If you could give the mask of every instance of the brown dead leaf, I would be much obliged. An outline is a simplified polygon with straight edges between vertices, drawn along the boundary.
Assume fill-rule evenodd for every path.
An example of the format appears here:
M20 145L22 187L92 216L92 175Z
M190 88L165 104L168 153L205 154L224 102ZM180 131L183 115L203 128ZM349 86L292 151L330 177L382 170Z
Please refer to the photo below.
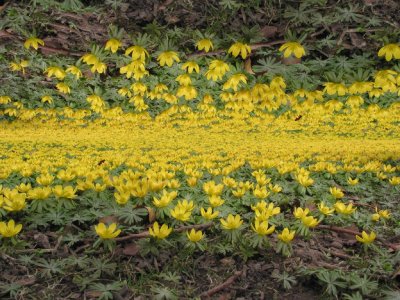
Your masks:
M40 233L38 233L34 235L34 240L37 241L38 245L42 248L44 248L48 249L52 248L49 241L48 237L44 234Z
M118 219L116 216L110 215L112 216L106 216L102 218L99 219L99 223L100 222L107 224L114 223L118 223L119 220Z
M235 263L234 259L229 257L228 257L221 259L220 262L223 266L233 266Z
M284 56L281 60L282 64L286 65L290 65L297 64L301 63L301 58L298 58L290 56L290 57L285 58Z
M34 284L36 281L36 277L32 275L28 275L26 276L25 276L15 281L15 283L20 284L18 285L26 286Z
M149 223L153 223L156 219L156 217L154 209L153 209L150 207L144 207L147 209L149 218Z
M352 45L358 48L363 48L367 46L366 41L362 38L360 34L352 32L349 33L349 34Z
M275 36L278 30L278 27L274 26L270 26L266 25L260 29L260 31L263 37L268 38Z
M124 247L122 252L123 252L124 255L132 256L136 256L139 252L140 249L138 245L134 243L129 243L131 244L128 244Z
M244 68L247 73L251 74L255 74L253 70L252 69L251 60L249 56L245 61L244 64Z
M104 293L100 291L85 291L85 298L88 297L86 298L92 299L96 298L97 299Z

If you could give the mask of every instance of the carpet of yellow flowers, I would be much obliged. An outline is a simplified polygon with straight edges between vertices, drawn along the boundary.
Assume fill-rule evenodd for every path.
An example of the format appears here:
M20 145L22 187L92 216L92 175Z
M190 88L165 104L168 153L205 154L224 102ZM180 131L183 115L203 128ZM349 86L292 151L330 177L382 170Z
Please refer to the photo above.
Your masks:
M180 63L182 73L175 78L179 85L172 90L166 82L146 85L146 78L153 76L145 68L151 56L143 47L133 46L126 49L126 55L132 55L132 62L119 68L121 74L132 80L131 86L119 88L119 94L128 98L133 107L130 111L109 104L96 93L87 96L88 108L52 107L52 96L43 95L41 108L29 109L8 95L0 95L0 147L1 151L0 170L0 243L7 244L7 240L29 239L25 234L34 223L36 228L57 230L75 221L86 229L85 240L97 246L102 244L113 247L130 239L145 238L177 241L177 235L182 236L199 250L207 250L207 238L222 234L234 243L245 237L257 249L272 244L276 251L286 256L293 255L292 244L299 240L307 240L316 230L336 230L353 225L353 239L367 246L378 245L396 249L387 239L392 235L393 207L385 205L384 199L364 201L363 196L381 187L390 195L400 195L400 102L396 101L385 107L379 106L379 98L387 93L400 93L400 73L393 70L378 70L372 82L336 83L328 82L322 90L287 92L284 78L276 77L270 82L247 83L249 74L242 72L228 73L233 67L221 59L211 60L208 66L201 66L192 60L181 63L177 52L169 51L160 53L157 58L161 68L167 68ZM46 77L55 80L54 85L61 95L71 93L70 86L62 80L70 73L79 81L85 77L77 66L62 67L52 66L45 71ZM67 211L80 212L97 208L98 218L79 220L51 220L39 225L40 216L60 206ZM144 223L126 222L112 214L121 207L147 210L148 221ZM80 59L95 73L105 73L108 66L92 52ZM292 42L281 46L284 56L302 57L305 53L300 44ZM251 51L250 46L236 43L227 52L244 60ZM204 76L211 84L210 93L200 93L192 80L192 76ZM154 99L164 101L169 106L154 117L147 113ZM12 70L24 74L29 67L29 61L11 63ZM122 44L116 39L108 41L104 51L116 53ZM385 48L378 53L389 60L396 56L399 49ZM204 40L198 43L198 48L207 52L212 49L212 41ZM24 46L36 48L43 42L31 37Z

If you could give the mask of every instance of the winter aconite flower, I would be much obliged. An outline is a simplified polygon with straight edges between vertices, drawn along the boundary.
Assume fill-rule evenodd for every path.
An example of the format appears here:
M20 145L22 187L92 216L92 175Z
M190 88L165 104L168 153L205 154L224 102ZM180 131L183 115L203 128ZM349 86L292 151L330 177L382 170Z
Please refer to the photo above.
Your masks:
M353 186L358 184L359 180L358 178L352 179L350 176L347 180L347 182L348 184Z
M117 39L113 38L107 41L105 46L105 50L109 50L113 53L117 52L119 48L123 44Z
M213 210L214 209L210 207L206 210L202 207L200 210L202 217L208 220L211 220L215 218L219 215L219 211Z
M178 53L173 51L165 51L161 53L160 53L156 60L159 62L160 66L165 66L166 64L169 68L170 67L173 65L174 61L176 62L180 62L180 60L178 56Z
M66 74L66 72L61 68L57 66L50 66L52 67L48 67L45 71L45 73L49 78L53 77L53 76L60 80L63 80L65 78Z
M295 208L293 214L297 219L302 219L302 218L307 216L309 214L310 210L307 208L306 207L303 211L303 208L297 207L299 208Z
M36 50L38 49L39 45L44 46L44 41L38 38L34 37L30 37L24 42L24 46L26 49L33 48Z
M197 73L201 72L200 71L199 65L196 62L192 61L187 61L182 65L181 69L186 71L186 72L190 74L194 71Z
M318 206L318 208L321 213L325 215L329 215L334 214L332 213L336 210L333 208L331 208L325 205L324 202L321 202Z
M64 94L69 94L70 92L70 87L65 83L63 82L59 82L61 83L57 83L56 87L58 91Z
M393 59L400 59L400 45L396 44L388 44L384 46L379 50L378 55L380 57L384 56L387 62Z
M80 69L78 67L74 66L71 66L66 69L67 74L68 73L72 73L71 74L75 75L76 79L78 79L82 77L82 73Z
M243 219L242 221L240 215L236 215L234 216L231 214L230 213L226 219L220 219L220 221L222 225L223 228L227 230L231 230L238 229L243 223Z
M330 191L331 195L336 199L340 199L344 197L344 193L343 192L340 188L332 187L331 186Z
M342 202L339 201L334 204L334 206L335 210L339 213L346 215L349 215L353 213L356 209L357 208L354 208L352 203L350 203L347 205L346 205Z
M249 45L238 42L236 42L229 48L228 53L231 54L235 57L241 55L242 59L246 59L247 56L251 53L251 49Z
M257 219L256 218L254 225L252 223L251 226L254 232L258 233L257 234L262 236L272 234L275 230L275 226L271 226L269 227L268 221L260 221Z
M9 220L8 223L4 222L0 222L0 235L7 238L12 237L16 235L20 232L22 228L22 224L18 224L16 225L14 220Z
M117 224L115 223L110 224L108 227L103 223L101 222L97 225L95 225L95 230L98 235L103 239L112 239L118 236L121 232L121 230L119 229L117 229Z
M145 61L148 56L149 58L149 54L146 49L141 46L135 45L126 49L125 54L126 55L131 55L132 59L135 60L139 60L143 62Z
M364 230L361 235L363 236L361 237L357 235L356 236L357 241L358 241L364 244L370 244L375 240L376 236L376 235L372 230L370 234L367 234Z
M295 235L295 231L291 231L287 228L284 228L282 232L283 233L278 234L278 239L285 243L290 243L293 239Z
M207 39L200 39L196 44L196 46L199 51L204 50L205 52L209 52L211 48L212 49L213 49L213 45L211 40Z
M312 216L305 216L301 218L302 223L307 227L312 228L316 227L319 223L317 219Z
M202 231L201 230L197 231L195 229L191 229L190 233L188 230L187 235L188 239L192 242L195 243L203 239L204 235Z
M172 228L169 228L168 225L164 224L160 227L158 223L159 222L155 222L152 228L149 228L149 234L154 237L159 239L163 239L169 236L172 231Z
M293 54L296 58L300 58L305 55L305 50L303 46L300 43L296 42L287 42L282 45L281 46L279 49L280 52L284 52L284 57L286 58Z

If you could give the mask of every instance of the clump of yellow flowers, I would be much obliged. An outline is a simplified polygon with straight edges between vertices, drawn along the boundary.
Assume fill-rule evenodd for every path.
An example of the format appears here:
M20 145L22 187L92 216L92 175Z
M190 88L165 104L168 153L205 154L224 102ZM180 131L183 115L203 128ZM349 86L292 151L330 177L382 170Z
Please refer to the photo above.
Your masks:
M0 161L0 210L9 222L0 222L0 235L5 238L17 235L21 231L24 215L37 214L47 205L74 205L80 210L82 200L103 201L107 208L147 210L150 225L143 225L142 236L155 240L174 239L180 231L186 242L196 245L208 242L203 238L211 226L215 235L226 234L235 242L239 237L254 239L253 246L264 247L269 239L277 251L287 255L292 254L292 245L309 234L314 234L322 224L352 224L362 214L369 228L391 222L391 211L384 204L374 211L360 205L353 196L369 188L367 182L383 187L393 194L399 191L400 179L398 160L400 156L399 103L380 105L379 97L400 94L400 73L394 69L378 70L372 80L363 82L324 82L322 88L311 90L304 88L292 90L284 77L258 78L234 66L235 58L247 59L256 47L237 41L226 52L231 55L199 59L195 55L184 61L185 55L171 49L157 52L156 58L142 45L137 44L124 48L120 39L110 38L102 50L84 54L76 65L60 66L51 63L42 69L54 88L38 96L40 107L35 108L10 95L0 95L0 117L13 121L0 123L1 153L7 153ZM77 95L76 82L85 82L89 69L93 76L110 76L106 72L114 67L110 60L122 55L125 62L118 65L117 74L126 81L117 86L108 87L117 100L95 88L80 95L81 108L70 107L59 98L68 99ZM101 222L93 228L101 240L117 241L130 224L105 224ZM283 56L301 58L307 53L299 42L290 41L278 48ZM388 60L400 58L399 45L390 43L379 50L378 55ZM194 44L202 55L215 55L214 43L205 37ZM22 58L10 64L10 69L24 76L32 63ZM373 243L377 234L364 232L356 240L365 244ZM37 50L44 42L32 36L23 46ZM165 71L165 76L153 77L151 67ZM153 107L162 107L158 114L152 114Z

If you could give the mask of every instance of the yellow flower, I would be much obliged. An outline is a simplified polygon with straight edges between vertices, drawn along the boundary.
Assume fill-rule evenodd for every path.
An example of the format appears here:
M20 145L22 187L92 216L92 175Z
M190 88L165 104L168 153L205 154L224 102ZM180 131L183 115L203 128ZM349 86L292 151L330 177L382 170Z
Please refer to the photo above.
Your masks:
M224 186L223 184L217 184L213 181L210 181L203 184L203 189L206 194L210 196L217 196L221 195L223 190Z
M42 103L46 103L46 102L50 104L54 103L53 102L53 98L51 96L47 95L46 95L42 97L41 100Z
M180 62L180 60L177 53L173 51L165 51L161 53L158 55L157 60L159 62L160 66L165 66L166 64L169 68L170 67L173 65L174 61L179 62Z
M177 82L182 86L188 86L192 84L192 82L190 76L187 74L181 74L183 75L179 75L176 79Z
M105 50L111 50L112 54L113 53L117 52L118 48L123 44L117 39L113 38L107 41L105 46Z
M388 44L384 46L379 50L378 55L380 57L385 56L386 61L389 61L393 59L391 58L400 59L400 46L397 44Z
M44 46L44 41L38 38L34 37L30 37L24 42L24 46L27 50L28 49L31 47L37 50L39 45Z
M202 217L208 220L211 220L215 218L219 215L219 211L214 211L213 213L213 210L210 206L207 210L207 211L202 207L200 210Z
M10 65L10 69L13 71L22 71L23 74L25 74L25 68L28 67L29 63L29 61L27 60L22 60L20 63L16 62L11 62Z
M121 230L119 229L117 229L117 224L115 223L110 224L108 228L104 223L101 222L97 225L95 225L95 230L97 234L98 235L103 239L112 239L118 236L121 232Z
M153 228L149 228L149 234L154 237L159 239L163 239L169 236L172 231L172 228L169 228L168 225L164 224L160 227L157 221L153 224Z
M217 79L222 79L226 72L230 71L228 70L230 69L228 64L221 60L212 60L209 65L209 69L205 74L208 80L210 80L211 77L214 81Z
M297 176L296 174L296 179L300 185L304 186L302 187L307 187L311 186L314 182L314 180L306 175L302 174L298 174Z
M168 206L171 202L173 200L177 197L178 193L175 191L169 193L165 190L163 190L163 193L160 199L153 197L153 204L158 208L162 208Z
M11 102L11 97L7 96L0 96L0 104L7 104Z
M11 219L11 220L8 221L8 223L4 222L0 222L0 235L7 238L10 237L12 237L16 235L20 232L22 228L22 224L15 225L15 221Z
M357 208L353 208L353 204L351 203L346 206L343 202L342 202L339 201L334 204L335 210L339 213L343 214L348 215L352 214L356 209Z
M249 45L238 42L236 42L229 48L228 53L234 55L232 56L236 57L240 54L242 58L243 59L244 59L251 53L251 49Z
M27 184L23 183L22 183L18 186L17 187L18 191L21 193L25 193L31 190L32 188L32 187L30 183Z
M328 82L324 83L324 85L325 87L323 91L329 95L333 95L337 93L339 97L340 96L344 96L346 94L347 90L346 86L344 84L340 83L330 82Z
M261 222L257 219L256 218L254 225L253 227L253 223L251 226L254 232L255 232L259 235L264 236L262 235L267 235L272 234L275 230L275 226L273 226L269 227L268 221L261 221Z
M376 234L372 231L371 232L369 235L364 231L362 233L362 237L356 235L357 242L358 241L364 244L368 244L372 243L375 239L376 238Z
M295 235L295 231L291 231L287 228L284 228L281 234L278 234L278 239L285 243L288 243L292 241Z
M237 91L238 89L238 85L242 82L245 84L247 84L247 77L243 74L240 73L232 75L223 85L223 90L234 89L232 90Z
M4 201L3 208L8 211L19 211L25 208L26 206L26 194L24 193L20 193L19 194L17 190L12 190L10 193L4 192L4 196L5 196L3 200Z
M47 186L51 184L53 182L54 178L51 174L45 173L42 174L36 178L36 182L40 184L40 185Z
M400 185L400 177L397 177L395 176L389 179L389 183L394 186L399 185Z
M379 213L375 213L371 216L371 220L376 222L379 221L380 217L380 214Z
M66 94L69 94L70 92L70 88L66 83L62 82L56 84L56 88L57 88L59 92Z
M310 210L307 208L306 207L303 211L303 209L299 207L300 208L295 208L295 209L293 213L293 214L297 219L301 219L305 217L309 214Z
M200 39L196 44L197 48L199 51L204 50L206 52L208 52L213 49L213 45L211 40L207 39Z
M116 202L120 205L124 205L129 201L130 197L131 196L129 190L128 192L124 192L114 193L114 195Z
M66 71L67 72L72 74L75 75L76 79L80 79L78 78L82 77L82 73L80 69L78 67L74 66L71 66L67 68Z
M88 53L84 55L83 55L81 59L87 64L89 65L93 65L99 62L99 58L93 54L92 53Z
M353 186L358 184L359 180L358 178L352 179L350 176L347 180L347 183L351 185L353 185Z
M188 61L182 65L181 69L184 70L190 74L194 71L197 73L201 72L200 71L199 65L196 62L192 61Z
M126 55L132 54L131 55L133 60L139 60L143 62L147 59L145 58L150 56L146 49L140 46L136 45L134 46L132 46L126 49L125 54Z
M215 195L212 195L208 197L209 201L209 202L213 209L214 208L218 207L222 205L223 205L225 201L219 196Z
M327 206L325 206L324 202L321 202L318 206L319 211L323 214L326 215L330 215L336 210L333 208L331 208Z
M183 222L189 220L191 215L191 210L190 210L185 209L185 207L177 205L174 209L170 210L171 216L176 219Z
M191 229L191 231L186 233L188 238L190 241L195 243L201 240L204 236L201 230L197 231L195 229Z
M61 198L72 199L76 198L76 193L75 195L76 190L71 186L67 186L63 187L62 185L57 185L53 187L53 193L57 198Z
M237 215L233 216L232 214L229 214L226 220L224 219L220 219L220 221L222 225L223 228L227 230L232 230L237 229L242 225L243 221L240 216L241 215Z
M33 189L28 191L28 198L34 200L44 200L51 196L52 190L50 187L37 187Z
M256 198L260 199L264 199L267 198L270 194L266 187L262 187L258 186L253 190L253 194Z
M303 216L301 219L303 224L307 227L312 228L316 227L319 223L317 219L312 216Z
M331 195L336 199L340 199L344 197L344 194L342 190L338 188L334 187L331 187L330 190Z
M57 79L62 80L64 79L66 75L65 71L61 68L57 66L50 66L52 67L48 67L45 71L46 74L47 72L47 76L50 77L55 76Z
M385 219L389 219L390 217L390 212L387 210L380 210L378 213L381 217Z
M106 72L107 66L106 64L100 61L95 62L91 68L91 72L94 73L98 72L99 74L104 73Z
M273 193L280 193L282 191L282 187L277 184L274 185L270 184L269 183L269 187Z
M305 55L305 50L303 46L300 43L296 42L285 42L279 49L279 51L282 52L284 51L284 57L286 58L293 54L294 54L295 57L300 58Z

